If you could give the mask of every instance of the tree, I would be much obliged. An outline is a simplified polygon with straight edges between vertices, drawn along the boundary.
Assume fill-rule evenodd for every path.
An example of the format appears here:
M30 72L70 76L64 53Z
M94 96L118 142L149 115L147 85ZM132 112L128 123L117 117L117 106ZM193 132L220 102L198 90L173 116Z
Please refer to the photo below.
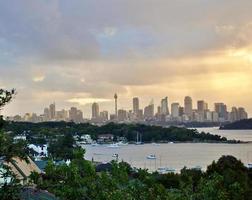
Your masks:
M3 163L5 162L9 162L13 161L12 158L17 156L23 159L28 160L25 153L26 151L26 144L22 141L21 141L14 143L13 138L9 135L2 131L2 127L4 123L2 116L0 116L0 158L2 162L1 162L0 166L1 172L0 174L1 178L9 179L9 181L4 183L0 185L0 199L3 200L15 199L19 199L20 191L21 187L18 180L16 178L14 174L13 174L8 166ZM2 109L6 104L10 102L12 98L15 93L14 89L10 91L0 89L0 109Z

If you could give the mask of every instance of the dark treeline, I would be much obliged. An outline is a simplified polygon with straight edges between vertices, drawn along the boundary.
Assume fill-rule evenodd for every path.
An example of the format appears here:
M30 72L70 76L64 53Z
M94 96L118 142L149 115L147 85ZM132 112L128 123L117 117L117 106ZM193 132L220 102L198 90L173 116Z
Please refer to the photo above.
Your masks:
M246 119L242 120L231 123L225 125L220 127L220 129L225 129L229 130L228 129L230 130L235 129L233 130L237 130L241 129L239 130L246 129L252 129L252 119Z
M7 122L4 127L5 131L11 131L14 135L26 133L31 138L35 137L42 142L47 138L53 138L59 135L64 135L68 134L77 135L90 134L93 139L97 139L98 135L103 134L113 134L114 136L125 137L129 141L136 141L137 133L141 133L142 141L145 142L158 142L162 141L185 142L236 142L234 141L229 141L225 138L217 135L212 135L204 132L200 133L194 129L189 129L176 127L172 126L168 128L166 128L159 126L152 126L140 124L121 124L109 123L105 125L101 126L97 126L87 123L77 124L70 122L47 122L39 123L17 122Z

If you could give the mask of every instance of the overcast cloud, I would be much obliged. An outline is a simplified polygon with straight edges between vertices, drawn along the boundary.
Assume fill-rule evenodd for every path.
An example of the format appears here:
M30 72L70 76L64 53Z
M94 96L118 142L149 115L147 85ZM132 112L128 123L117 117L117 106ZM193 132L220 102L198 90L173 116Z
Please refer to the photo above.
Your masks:
M53 101L61 108L73 105L81 107L85 112L84 116L89 116L90 108L86 103L96 100L101 102L101 109L112 109L112 100L114 91L119 93L120 107L130 109L132 96L139 96L142 100L142 107L152 99L158 104L161 97L168 96L170 100L182 102L184 95L190 95L195 99L205 99L211 104L216 101L224 101L230 106L245 106L252 113L251 75L252 71L252 0L180 0L176 1L164 0L53 0L0 0L0 87L17 89L18 94L13 102L4 110L4 114L11 114L29 112L42 112L44 106Z

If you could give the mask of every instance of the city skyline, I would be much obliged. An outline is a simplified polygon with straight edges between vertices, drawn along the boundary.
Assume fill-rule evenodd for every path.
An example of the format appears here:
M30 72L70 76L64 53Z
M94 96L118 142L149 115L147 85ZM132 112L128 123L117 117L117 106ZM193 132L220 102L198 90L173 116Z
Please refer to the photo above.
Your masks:
M182 105L178 102L171 102L167 96L161 99L159 103L154 103L153 98L148 105L141 104L141 98L137 97L132 97L132 101L131 108L129 109L118 108L118 102L120 105L120 98L115 92L114 99L114 111L109 111L103 107L101 109L99 103L95 102L89 105L90 107L91 116L87 117L81 109L71 106L69 110L65 108L57 110L55 102L44 108L44 113L37 113L33 112L22 115L8 116L11 120L24 121L31 121L35 122L56 120L57 121L66 121L83 122L86 120L90 120L96 123L108 121L146 121L150 120L167 122L172 121L180 121L184 122L188 121L209 122L235 121L241 119L249 118L245 108L238 105L229 106L224 103L226 102L215 102L212 110L206 100L194 100L189 96L185 96Z
M38 1L24 0L0 1L0 88L10 89L15 87L18 93L14 101L1 112L5 115L11 115L28 111L40 112L41 106L54 100L61 107L79 106L86 114L89 106L82 106L96 101L112 110L113 104L110 95L116 91L120 93L121 103L126 110L132 104L126 100L133 96L139 96L146 105L152 97L156 103L167 94L171 101L177 101L177 97L188 95L195 99L205 98L211 106L215 101L224 102L228 105L239 105L246 107L251 117L252 111L252 76L252 14L250 10L252 2L248 0L213 1L209 0L204 1L184 0L179 1L147 0L125 0L121 1L109 0L100 2L91 0L77 0L71 3L67 0Z

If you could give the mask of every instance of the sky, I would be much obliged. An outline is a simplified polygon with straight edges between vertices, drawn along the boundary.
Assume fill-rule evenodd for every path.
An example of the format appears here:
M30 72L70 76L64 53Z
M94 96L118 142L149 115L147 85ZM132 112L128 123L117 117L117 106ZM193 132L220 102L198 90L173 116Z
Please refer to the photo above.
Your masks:
M116 91L119 97L119 108L130 109L132 105L132 97L139 96L142 109L153 99L156 106L160 103L160 99L167 95L170 103L175 102L183 103L184 96L192 96L195 106L197 100L207 100L211 109L214 102L225 102L230 110L233 105L245 107L251 116L252 112L252 21L252 0L113 0L4 0L0 0L0 88L10 89L16 88L17 94L12 102L1 111L6 115L23 114L27 112L33 112L42 113L44 107L51 103L56 102L57 109L68 108L75 105L84 111L84 116L89 116L91 109L90 104L95 101L100 103L100 110L113 110L113 96Z

